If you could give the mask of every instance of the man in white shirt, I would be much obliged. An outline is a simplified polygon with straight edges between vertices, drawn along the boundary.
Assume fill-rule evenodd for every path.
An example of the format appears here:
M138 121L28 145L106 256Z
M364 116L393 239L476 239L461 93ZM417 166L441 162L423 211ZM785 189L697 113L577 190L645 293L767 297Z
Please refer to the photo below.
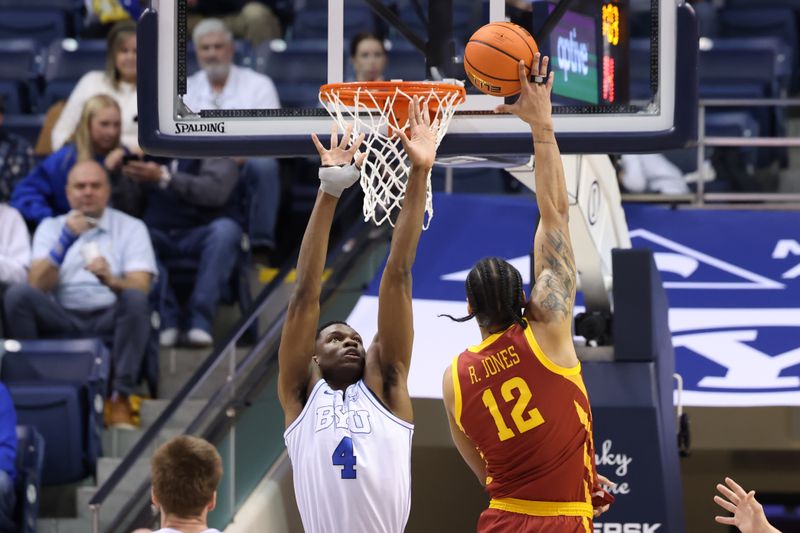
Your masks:
M17 284L8 288L4 300L6 316L15 317L7 325L10 338L25 339L113 335L113 374L112 395L107 406L106 421L108 426L132 427L133 421L128 398L136 384L150 334L150 310L147 298L153 276L157 272L154 254L147 229L142 221L109 207L110 183L105 171L95 160L76 163L69 173L66 191L71 210L68 214L46 219L37 228L33 241L32 263L27 284Z
M28 230L22 217L16 209L4 203L0 203L0 338L4 337L2 302L3 295L7 286L17 283L25 283L30 262L31 251Z
M187 93L184 97L184 103L193 111L198 112L203 109L271 109L280 108L278 93L271 79L248 68L239 67L233 64L234 44L232 35L221 20L209 17L198 24L193 31L193 42L201 70L187 78ZM248 187L249 196L248 232L251 245L255 248L262 248L272 251L275 246L275 227L280 204L281 188L277 160L270 158L251 158L241 162L240 175Z
M217 488L223 473L221 458L215 447L203 439L185 435L171 439L158 448L151 459L151 476L152 484L151 497L153 505L157 507L161 516L161 528L155 533L219 533L219 531L208 527L207 520L208 512L216 507Z

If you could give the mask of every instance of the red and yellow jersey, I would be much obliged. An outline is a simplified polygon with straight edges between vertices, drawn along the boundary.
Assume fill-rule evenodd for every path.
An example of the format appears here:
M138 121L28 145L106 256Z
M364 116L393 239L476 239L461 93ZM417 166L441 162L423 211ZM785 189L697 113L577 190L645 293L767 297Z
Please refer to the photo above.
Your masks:
M568 515L592 518L591 491L596 479L592 433L592 416L579 365L569 368L558 366L546 357L538 345L531 328L515 324L503 332L491 335L480 344L469 348L454 359L452 366L455 401L454 415L458 425L474 444L486 462L486 487L492 501L489 507L538 516Z

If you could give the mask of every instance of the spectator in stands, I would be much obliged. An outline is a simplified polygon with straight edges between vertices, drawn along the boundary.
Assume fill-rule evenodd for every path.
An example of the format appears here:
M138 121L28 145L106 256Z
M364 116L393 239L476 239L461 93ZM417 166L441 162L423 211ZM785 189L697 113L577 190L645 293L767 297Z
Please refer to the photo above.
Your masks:
M150 333L150 312L147 297L156 267L152 246L144 223L108 206L110 194L110 182L103 166L92 160L82 160L72 167L68 177L66 192L71 210L68 214L46 219L37 228L33 241L33 260L28 279L29 285L19 284L8 287L4 301L6 314L15 318L7 325L12 338L26 339L113 335L112 355L113 373L112 391L106 411L106 422L108 426L131 427L133 423L128 398L136 384Z
M689 188L680 169L661 154L638 154L634 155L623 155L619 163L621 168L619 179L626 192L635 193L689 194Z
M291 16L293 9L290 0L186 0L189 13L187 23L188 30L192 33L205 18L219 18L235 37L248 41L252 47L256 47L265 41L280 38L282 34L281 22L279 17Z
M124 155L129 152L120 142L120 109L115 99L108 95L100 94L90 98L84 106L80 121L70 141L63 147L48 157L15 187L11 202L29 223L37 224L46 218L67 213L70 207L65 189L68 175L77 162L95 160L110 174L113 188L112 205L122 211L135 216L140 214L140 193L138 185L125 178L120 172Z
M17 417L12 399L5 385L0 382L0 531L9 533L19 531L14 521L14 514L16 499L14 482L16 475L15 465L17 445L16 429Z
M183 100L192 111L204 109L267 109L280 107L278 94L271 79L250 69L233 65L234 47L232 36L220 19L205 19L193 31L193 39L201 70L187 79L187 93ZM275 229L280 203L281 186L277 161L271 158L251 158L241 162L240 176L248 187L249 211L247 223L249 238L252 246L257 252L261 249L267 252L274 250L276 238Z
M384 77L384 73L387 63L387 54L383 40L372 32L361 32L351 41L350 56L351 62L355 75L355 81L383 81Z
M10 198L13 190L18 182L29 173L35 164L32 147L27 140L15 134L6 131L3 127L6 106L4 97L0 96L0 202L7 202Z
M179 341L179 329L187 331L186 340L190 346L201 347L210 346L213 342L211 333L214 317L221 292L229 281L239 255L242 230L239 221L241 196L238 192L239 177L236 163L230 159L174 160L170 168L152 162L132 163L125 166L124 171L132 180L152 184L145 188L147 206L143 218L148 227L158 260L162 263L171 259L189 257L198 259L198 269L186 312L182 313L173 287L167 285L161 308L162 331L159 339L163 346L173 346Z
M155 533L220 533L215 529L209 528L207 524L207 514L216 507L217 489L223 474L221 457L215 447L203 439L190 436L179 436L168 441L159 447L151 458L151 496L153 505L158 508L161 516L161 528Z
M13 284L25 282L30 262L31 251L28 230L20 214L13 208L4 203L0 203L0 338L4 338L4 313L2 309L3 296L7 287Z
M716 516L714 520L718 523L736 527L743 533L780 533L780 531L771 525L766 518L762 505L755 498L755 490L747 492L731 478L725 477L725 485L720 483L715 486L724 497L715 494L714 501L721 507L734 515L732 516Z
M137 59L136 24L131 21L116 24L108 36L108 44L105 71L89 71L81 78L72 92L61 114L52 131L52 148L57 151L69 139L79 122L86 102L95 95L108 94L116 100L121 111L122 143L131 150L138 151L137 96L136 82L137 78L136 63Z

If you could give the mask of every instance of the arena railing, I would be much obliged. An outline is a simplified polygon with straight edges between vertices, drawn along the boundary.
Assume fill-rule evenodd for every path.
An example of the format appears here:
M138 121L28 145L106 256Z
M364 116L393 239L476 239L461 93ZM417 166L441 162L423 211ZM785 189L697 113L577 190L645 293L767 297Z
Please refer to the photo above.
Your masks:
M706 202L737 202L800 203L800 194L788 193L706 193L704 189L705 183L705 169L704 160L706 147L754 147L758 148L773 147L800 147L800 138L784 137L706 137L705 132L705 119L708 107L800 107L800 99L796 98L727 99L725 99L701 99L698 104L698 132L697 153L698 175L697 189L694 200L695 205L702 205Z
M131 450L89 501L92 533L131 530L136 525L153 518L149 503L149 469L143 470L143 465L159 444L177 434L190 434L203 437L216 444L224 440L223 458L226 477L218 495L218 503L228 503L232 515L237 505L237 464L235 438L237 421L249 411L254 396L276 377L277 350L291 288L285 282L296 262L296 252L292 260L283 265L278 274L261 292L251 307L196 371L139 439ZM376 228L363 222L352 226L331 249L328 262L330 275L324 285L321 300L323 307L333 298L342 282L359 264L364 251L378 244L388 242L388 228ZM243 354L236 345L257 319L263 327L256 343ZM204 403L198 414L189 420L182 418L181 406L194 399ZM360 196L352 194L340 213L352 212ZM112 506L120 509L111 517L101 521L101 511ZM283 419L281 413L278 422L278 438L283 434Z

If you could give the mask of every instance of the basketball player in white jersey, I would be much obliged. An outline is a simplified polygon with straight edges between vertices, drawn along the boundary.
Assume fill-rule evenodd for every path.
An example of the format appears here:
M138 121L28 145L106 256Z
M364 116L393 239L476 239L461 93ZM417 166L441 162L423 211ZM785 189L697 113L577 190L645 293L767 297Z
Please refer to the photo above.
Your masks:
M367 350L359 334L343 322L330 323L317 331L320 312L321 279L328 248L329 234L337 201L342 191L357 181L365 154L357 154L363 135L348 149L349 127L340 143L334 126L330 149L325 149L316 136L312 136L321 158L320 189L302 241L297 267L297 283L288 308L279 351L279 396L285 415L285 440L293 467L295 494L306 533L398 533L404 530L410 512L410 461L413 417L407 382L413 342L411 272L422 227L426 200L427 176L436 156L436 124L431 125L427 109L421 109L417 99L409 106L409 133L398 132L411 164L403 206L395 227L388 258L380 283L377 334Z

